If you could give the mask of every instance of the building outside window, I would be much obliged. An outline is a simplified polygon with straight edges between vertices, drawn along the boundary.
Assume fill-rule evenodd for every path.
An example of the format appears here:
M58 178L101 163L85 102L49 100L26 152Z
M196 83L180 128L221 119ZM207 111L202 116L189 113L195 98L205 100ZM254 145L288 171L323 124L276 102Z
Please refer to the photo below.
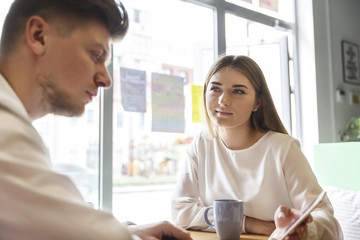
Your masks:
M121 112L123 116L123 128L113 128L113 213L122 219L131 220L139 223L159 219L169 219L170 203L171 194L179 172L186 155L186 148L196 132L202 128L201 123L192 123L191 84L202 85L207 71L215 58L213 19L214 13L213 9L175 0L157 0L153 1L141 0L122 1L129 12L131 22L129 32L123 41L114 45L114 61L113 106L114 116ZM140 83L143 89L142 93L137 93L136 103L143 102L144 106L130 106L132 103L127 95L132 86L126 81L131 81L133 76L137 76L144 82ZM135 215L129 204L135 206L139 214ZM144 198L151 203L143 204ZM159 209L164 209L163 213L155 211ZM153 81L157 81L156 87Z

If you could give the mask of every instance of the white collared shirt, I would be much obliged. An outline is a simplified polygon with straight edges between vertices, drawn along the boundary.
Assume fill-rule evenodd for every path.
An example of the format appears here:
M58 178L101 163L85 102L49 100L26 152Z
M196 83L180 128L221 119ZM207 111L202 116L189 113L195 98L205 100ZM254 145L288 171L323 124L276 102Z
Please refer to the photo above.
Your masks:
M31 121L23 105L4 77L0 73L0 204L0 239L23 240L77 240L84 239L89 240L132 239L130 232L110 213L93 209L86 204L78 190L71 180L66 176L53 172L51 168L48 151L40 136L32 125Z

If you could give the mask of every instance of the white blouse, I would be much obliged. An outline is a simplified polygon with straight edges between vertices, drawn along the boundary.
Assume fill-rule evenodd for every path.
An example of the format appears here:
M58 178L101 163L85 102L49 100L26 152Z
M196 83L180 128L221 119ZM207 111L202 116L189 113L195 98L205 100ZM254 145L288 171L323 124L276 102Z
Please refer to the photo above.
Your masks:
M303 209L311 203L322 191L312 170L307 160L301 151L297 140L288 135L270 131L249 148L241 150L229 150L219 138L208 139L203 131L195 137L188 150L188 156L172 199L172 213L174 223L185 228L199 229L211 231L205 221L203 216L205 208L211 205L215 199L227 198L240 199L244 201L244 215L263 220L274 220L274 213L279 205L285 205L291 208ZM308 225L308 239L342 239L342 231L333 214L333 209L327 197L312 214L314 221Z

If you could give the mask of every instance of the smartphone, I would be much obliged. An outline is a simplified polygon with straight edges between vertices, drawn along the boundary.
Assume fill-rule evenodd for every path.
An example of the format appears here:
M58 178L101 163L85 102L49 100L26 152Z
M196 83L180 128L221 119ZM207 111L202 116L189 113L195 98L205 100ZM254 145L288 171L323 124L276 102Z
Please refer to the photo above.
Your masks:
M273 239L282 240L294 230L297 226L303 222L318 205L322 200L324 197L326 193L326 191L322 191L314 201L308 206L305 209L298 218L287 227L283 232L279 232L275 230L270 236L268 239L269 240Z

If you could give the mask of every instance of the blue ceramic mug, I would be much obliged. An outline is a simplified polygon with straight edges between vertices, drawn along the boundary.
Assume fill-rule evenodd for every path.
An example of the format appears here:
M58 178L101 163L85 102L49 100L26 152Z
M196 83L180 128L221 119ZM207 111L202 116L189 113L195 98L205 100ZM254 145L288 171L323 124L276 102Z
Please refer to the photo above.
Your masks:
M206 222L210 227L215 229L217 234L218 238L222 240L239 240L243 222L243 201L235 199L219 199L213 201L213 205L206 208L204 213L204 217ZM209 209L213 209L214 219L214 224L209 221L208 215Z

